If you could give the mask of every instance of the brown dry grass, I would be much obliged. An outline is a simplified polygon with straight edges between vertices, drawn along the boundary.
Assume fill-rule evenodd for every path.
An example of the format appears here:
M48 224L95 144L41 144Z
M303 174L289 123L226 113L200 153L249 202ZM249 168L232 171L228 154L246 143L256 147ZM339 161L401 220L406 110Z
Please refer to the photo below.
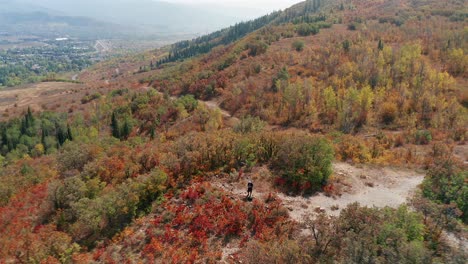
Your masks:
M29 106L34 111L38 111L51 110L55 111L66 112L71 108L76 108L79 103L80 105L80 100L87 90L86 86L81 84L57 82L43 82L41 83L28 85L2 90L0 92L0 113L2 113L0 120L6 120L17 116L25 112L25 111Z

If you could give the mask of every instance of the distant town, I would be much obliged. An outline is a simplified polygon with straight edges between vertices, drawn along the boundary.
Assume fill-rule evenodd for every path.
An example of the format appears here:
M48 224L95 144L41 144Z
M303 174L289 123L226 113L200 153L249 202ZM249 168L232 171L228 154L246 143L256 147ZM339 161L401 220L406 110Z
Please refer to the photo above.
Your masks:
M56 79L58 74L72 72L78 72L91 65L108 57L111 50L111 43L101 40L86 40L63 36L52 38L44 38L33 36L15 36L5 33L0 33L0 86L14 86L23 84L37 82L46 79Z

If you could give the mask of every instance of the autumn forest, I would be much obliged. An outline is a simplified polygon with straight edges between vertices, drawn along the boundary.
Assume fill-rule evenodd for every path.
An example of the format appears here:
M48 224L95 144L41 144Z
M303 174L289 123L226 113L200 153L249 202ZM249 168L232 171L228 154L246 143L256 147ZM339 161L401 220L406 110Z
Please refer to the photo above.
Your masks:
M50 104L31 101L2 108L0 127L0 263L461 263L466 263L468 256L468 137L468 6L464 0L307 0L289 8L200 37L142 53L107 60L82 71L72 89L60 94ZM253 181L253 199L246 199L248 181Z

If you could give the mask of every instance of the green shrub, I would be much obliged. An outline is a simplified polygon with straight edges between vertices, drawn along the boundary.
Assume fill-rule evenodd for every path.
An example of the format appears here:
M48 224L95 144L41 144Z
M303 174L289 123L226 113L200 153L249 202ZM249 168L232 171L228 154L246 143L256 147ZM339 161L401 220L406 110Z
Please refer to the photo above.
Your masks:
M235 54L231 54L222 62L218 65L218 70L221 71L227 68L236 62L237 58L236 58Z
M352 23L350 24L349 24L347 28L349 28L347 29L353 31L357 30L357 24L356 23Z
M342 42L342 46L344 51L347 52L349 52L351 46L351 42L348 40L346 40Z
M86 104L90 102L101 98L103 96L99 93L95 93L91 95L87 95L82 98L81 101L82 104Z
M314 35L319 33L319 27L313 24L309 24L305 23L300 25L296 28L296 32L301 36L305 36Z
M248 43L245 48L249 50L249 56L255 57L256 56L266 53L267 49L268 49L268 45L262 41L256 41L249 43Z
M432 135L430 131L426 130L418 130L414 135L415 144L421 145L425 145L430 144L428 143L432 141Z
M114 90L109 93L109 96L112 97L121 96L128 93L130 91L126 88L124 89L120 89Z
M290 31L286 31L288 32L284 32L280 35L282 35L282 37L286 38L290 38L294 37L294 32Z
M293 43L292 45L293 49L294 49L299 52L303 50L304 49L304 45L305 45L303 41L298 40L294 42Z
M261 72L262 68L263 67L259 64L258 64L253 67L255 68L253 68L255 73L258 74Z
M193 95L184 95L177 100L178 103L181 103L188 112L192 112L197 108L198 104L198 102Z
M287 136L280 142L278 151L272 161L272 166L281 173L282 178L279 182L285 183L292 188L293 191L313 192L318 190L327 183L327 181L332 172L332 167L333 151L331 146L325 139L318 137L314 137L303 135Z
M262 131L265 126L265 122L263 121L258 117L247 116L242 118L241 118L240 122L233 127L234 131L238 133L245 133L258 132Z
M461 212L460 218L464 221L465 224L468 223L468 171L457 168L453 162L449 160L437 161L435 165L430 169L422 184L423 194L425 197L440 204L455 205ZM455 214L454 216L459 216L454 212L448 212Z

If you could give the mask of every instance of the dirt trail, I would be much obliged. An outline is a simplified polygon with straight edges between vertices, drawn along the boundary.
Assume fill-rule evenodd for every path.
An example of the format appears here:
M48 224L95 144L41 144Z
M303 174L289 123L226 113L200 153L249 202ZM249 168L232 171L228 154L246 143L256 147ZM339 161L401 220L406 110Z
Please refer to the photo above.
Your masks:
M218 109L223 117L224 118L231 122L238 122L239 120L238 118L234 117L227 111L222 109L219 102L215 100L206 101L200 100L198 100L199 103L204 104L205 104L208 109L216 111ZM146 86L140 87L145 90L148 90L152 87ZM175 100L179 97L174 96L169 97L173 100ZM160 92L159 92L159 93L163 94Z
M199 102L204 103L209 109L214 110L219 110L223 116L224 117L230 118L231 116L232 115L228 112L220 108L219 103L219 102L213 100L209 101L203 101L199 100Z
M232 116L229 112L220 108L220 104L219 102L214 100L208 101L200 101L199 99L199 102L204 103L209 109L214 110L219 110L225 120L227 126L232 127L240 122L240 120L236 117Z

